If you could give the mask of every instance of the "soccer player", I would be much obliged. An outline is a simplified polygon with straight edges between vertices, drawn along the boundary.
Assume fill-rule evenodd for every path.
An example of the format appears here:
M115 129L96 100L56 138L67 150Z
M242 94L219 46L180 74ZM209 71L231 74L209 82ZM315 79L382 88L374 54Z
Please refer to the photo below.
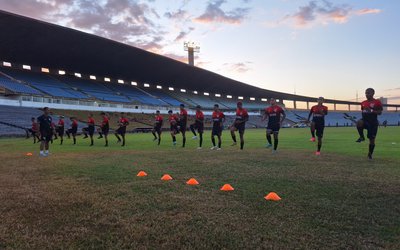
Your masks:
M87 125L89 126L82 129L82 130L84 134L84 139L87 138L88 138L88 133L91 141L90 147L91 146L93 146L94 140L93 142L93 137L95 130L95 121L93 117L93 114L89 114Z
M49 154L49 143L53 135L53 130L51 126L52 122L52 117L48 114L50 114L49 108L44 106L43 111L43 115L39 116L37 119L38 122L41 139L40 150L40 156L47 157Z
M152 132L152 133L154 137L154 141L158 139L158 145L160 145L161 140L161 136L163 123L163 118L160 114L160 112L161 111L157 110L156 113L154 126ZM156 134L157 132L157 136ZM158 138L157 137L158 134Z
M36 142L36 138L38 143L39 142L40 142L39 134L38 123L37 124L36 119L37 118L33 117L31 119L32 124L31 129L28 129L28 130L31 134L32 135L34 140L34 145Z
M68 137L68 139L70 139L70 135L72 135L73 139L73 144L76 145L76 137L78 129L78 123L75 117L70 117L71 124L71 128L66 131L66 133Z
M184 104L180 104L179 122L179 130L182 134L182 141L183 139L182 147L185 147L186 139L186 134L185 136L187 125L187 120L188 116L187 112L184 107L185 107Z
M245 123L248 121L249 117L247 110L243 108L242 102L239 101L237 104L236 114L236 118L230 129L233 142L232 146L235 146L237 143L235 133L235 131L239 131L240 139L240 149L243 150L244 145L244 141Z
M108 147L108 142L109 124L109 119L105 112L102 112L101 115L103 119L102 123L101 124L100 129L101 131L99 133L101 137L98 138L102 138L104 134L105 142L105 147Z
M63 138L65 129L64 128L65 125L64 120L64 116L59 116L59 120L57 124L56 131L58 134L60 138L60 145L64 144L63 143Z
M371 159L374 151L375 145L375 140L377 133L379 124L377 116L382 114L383 107L381 101L374 98L375 90L371 88L367 88L365 94L367 99L361 103L362 117L357 123L357 128L360 138L355 142L361 142L365 140L363 130L366 129L367 131L367 137L369 140L369 147L368 158Z
M313 106L310 111L307 122L310 122L310 119L312 115L313 117L311 124L311 132L312 136L311 141L315 142L315 131L318 138L318 144L317 148L316 155L320 155L320 152L322 144L322 139L325 126L325 117L328 113L328 109L327 107L323 105L324 99L322 96L317 99L318 105Z
M211 138L213 146L211 149L212 150L221 150L222 141L221 138L223 128L223 124L225 121L225 117L223 113L219 110L219 105L217 104L214 105L214 110L212 114L212 118L213 124ZM215 140L215 136L219 137L218 138L218 148L216 145Z
M199 142L199 146L198 149L202 149L203 136L204 128L204 115L202 111L201 112L201 107L202 106L198 105L196 107L196 118L194 123L190 125L190 128L192 132L194 135L193 139L197 139L197 135L195 129L197 129L200 138Z
M272 147L271 133L274 137L274 146L273 153L275 153L277 149L278 145L278 137L280 128L286 116L285 112L284 111L280 106L276 104L276 100L272 97L270 100L270 107L266 108L265 111L263 118L263 121L267 119L268 121L266 135L268 143L266 147L268 148Z
M125 146L125 139L126 129L129 124L129 120L125 117L125 113L123 111L121 114L120 120L119 118L118 124L119 128L115 131L115 136L117 137L118 141L117 141L118 143L121 142L121 138L118 136L121 135L122 139L122 145L120 146Z
M177 116L175 113L174 115L172 110L170 110L168 111L169 117L168 119L170 123L170 131L173 142L173 146L177 145L176 144L176 134L180 133L179 132L178 124L179 120L178 114Z

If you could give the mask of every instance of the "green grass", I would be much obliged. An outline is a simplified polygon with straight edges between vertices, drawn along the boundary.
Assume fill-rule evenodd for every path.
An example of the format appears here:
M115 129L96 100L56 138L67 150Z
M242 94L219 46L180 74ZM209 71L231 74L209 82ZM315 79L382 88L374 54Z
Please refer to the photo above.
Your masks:
M203 151L196 150L197 141L192 141L189 132L187 148L172 148L170 134L164 133L161 147L153 143L151 134L128 135L127 147L123 148L116 144L114 136L110 136L110 148L103 148L103 140L95 140L95 147L88 147L89 142L79 138L78 145L73 146L67 139L64 146L59 146L57 140L51 147L51 156L47 158L38 158L38 145L33 145L31 140L19 139L0 139L0 194L0 248L28 249L81 248L103 249L112 248L181 248L208 249L311 248L315 249L348 248L353 249L373 248L400 249L400 127L392 127L379 129L374 160L368 161L366 156L368 148L368 143L356 144L357 134L354 128L327 128L321 157L314 156L315 144L308 141L310 135L307 129L281 129L278 154L273 155L270 150L265 149L265 130L247 130L245 136L246 143L244 152L231 145L230 135L225 131L223 137L223 151L209 151L211 146L209 130L205 135ZM278 192L282 199L278 202L267 201L262 198L270 191ZM231 184L236 191L226 193L218 190L225 183ZM184 183L193 176L200 182L200 186L189 186ZM175 180L168 182L161 182L160 177L168 172ZM145 170L149 175L143 178L135 177L139 170ZM28 152L34 152L34 157L24 156Z

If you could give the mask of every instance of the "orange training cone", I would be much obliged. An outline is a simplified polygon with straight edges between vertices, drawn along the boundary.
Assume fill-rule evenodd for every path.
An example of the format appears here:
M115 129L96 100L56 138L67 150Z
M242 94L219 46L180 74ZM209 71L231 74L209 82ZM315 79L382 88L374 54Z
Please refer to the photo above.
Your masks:
M166 181L172 180L173 179L170 175L166 174L162 176L161 180Z
M143 171L141 171L136 175L139 177L143 177L147 176L147 173Z
M26 154L26 156L33 156L33 154L29 152L29 153Z
M274 192L271 192L263 198L267 199L266 200L278 201L282 199Z
M233 191L234 189L230 184L226 184L222 186L220 190L223 191Z
M191 185L198 185L199 183L196 179L192 178L190 179L186 182L186 184Z

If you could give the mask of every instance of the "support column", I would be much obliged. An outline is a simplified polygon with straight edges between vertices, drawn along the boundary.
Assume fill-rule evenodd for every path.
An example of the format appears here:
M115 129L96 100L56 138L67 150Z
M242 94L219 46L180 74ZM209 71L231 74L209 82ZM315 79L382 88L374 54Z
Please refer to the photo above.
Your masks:
M338 110L336 108L336 103L334 103L334 111Z
M348 111L351 111L351 106L352 105L348 104Z
M295 100L293 101L294 105L294 109L297 109L297 104Z
M307 102L307 110L311 109L309 107L309 102L307 100L306 104Z

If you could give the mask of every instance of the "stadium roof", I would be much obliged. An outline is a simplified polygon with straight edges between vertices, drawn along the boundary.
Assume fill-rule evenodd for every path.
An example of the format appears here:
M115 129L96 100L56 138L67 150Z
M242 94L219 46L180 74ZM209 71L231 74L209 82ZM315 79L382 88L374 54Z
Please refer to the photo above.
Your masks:
M191 66L181 62L128 45L87 33L18 15L0 10L0 29L3 35L0 41L0 59L5 61L64 70L68 72L77 72L85 74L93 74L97 76L105 76L113 78L167 86L176 88L189 89L205 92L262 98L268 98L273 97L277 99L315 102L315 97L309 97L277 92L255 87L220 75L203 69ZM334 102L338 104L358 104L353 102L331 100L325 100L329 102Z

